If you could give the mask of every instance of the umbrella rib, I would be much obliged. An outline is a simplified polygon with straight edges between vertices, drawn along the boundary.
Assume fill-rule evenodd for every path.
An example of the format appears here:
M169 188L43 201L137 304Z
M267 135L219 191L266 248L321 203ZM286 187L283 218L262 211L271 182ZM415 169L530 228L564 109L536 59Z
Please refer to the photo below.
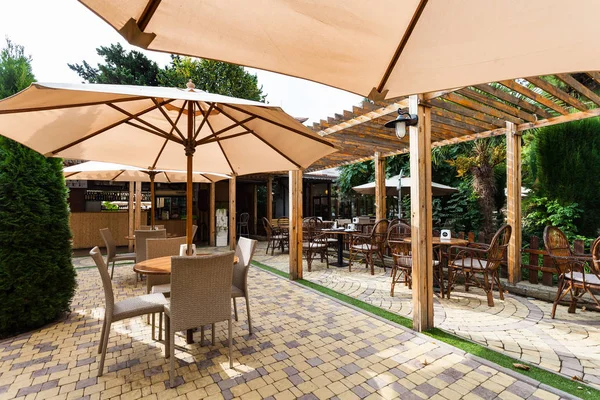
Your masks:
M156 158L152 166L153 169L156 168L158 161L161 156L163 151L167 144L169 140L168 137L158 153ZM178 123L180 118L184 111L187 100L185 104L184 102L184 106L180 108L179 113L175 121L175 125ZM173 127L170 133L170 135L172 135L173 129Z
M150 0L147 4L141 15L140 14L138 25L140 30L143 32L152 18L154 14L161 2L161 0Z
M214 103L210 103L209 109L208 110L206 114L204 112L200 106L201 105L197 102L196 101L198 108L199 109L204 118L201 122L196 132L195 132L193 140L195 141L199 134L205 122L207 122L209 116L214 106ZM211 130L212 132L212 127Z
M182 144L182 141L174 137L169 137L168 134L162 132L158 132L154 130L134 123L135 122L128 121L124 123L126 124L136 128L147 132L157 136L164 139L169 140Z
M172 129L170 133L172 134L173 129L177 132L181 139L185 141L185 138L174 122L171 119L161 106L158 107L159 110L172 127ZM153 102L158 105L158 100L157 102L156 98L152 98ZM183 110L184 107L183 106L181 110Z
M221 141L217 141L217 143L230 168L231 172L231 174L234 174L235 172L231 163L220 142ZM210 123L206 117L204 120L211 131L214 135L214 131Z
M246 114L254 116L259 119L277 126L286 129L303 136L322 143L331 147L335 148L335 146L330 142L320 137L315 134L314 135L308 134L297 129L292 127L287 126L278 122L274 121L240 108L231 104L227 104L227 108L228 107Z
M252 135L260 140L265 144L275 151L280 155L296 166L297 168L302 169L302 166L297 163L274 146L266 141L266 140L257 134L251 129L244 125L246 124L241 123L240 125L244 128L248 130ZM220 112L228 118L235 122L237 121L222 109L218 107L216 107ZM219 144L220 146L220 142L218 142Z
M390 76L392 71L401 55L406 45L428 2L428 0L420 0L418 5L403 36L379 84L376 89L380 93L381 93Z
M243 131L245 132L241 132L224 137L216 137L212 135L196 143L197 146L212 143L221 141L245 135L252 133L253 132L247 131Z
M126 171L124 170L120 170L120 172L115 176L111 179L109 180L113 181L115 180Z
M152 128L166 136L170 135L165 131L146 121L140 118L136 115L132 114L125 110L121 108L110 103L108 103L108 106L128 116L132 116L132 119L134 119L139 122ZM161 104L155 104L159 109L160 105Z
M73 104L53 106L40 107L36 107L24 109L0 110L0 115L5 114L21 113L43 111L48 111L61 109L92 106L95 105L104 105L108 103L105 101L98 101L96 102L92 102ZM144 100L149 97L137 96L135 97L120 99L111 100L110 103L115 103L135 101ZM170 100L167 102L171 102L174 100Z
M98 130L82 138L76 140L68 144L50 152L50 154L54 155L58 153L74 146L84 141L92 138L121 124L129 122L134 117L128 117L124 119L116 122ZM149 108L139 112L135 115L140 116L157 108L154 104L153 106ZM172 102L174 100L169 100L162 103L165 104ZM105 104L104 102L100 104Z
M211 183L215 183L215 181L208 176L204 174L199 174L206 179Z
M167 178L168 183L171 183L172 182L168 175L166 171L163 171L163 175L164 173L166 180Z

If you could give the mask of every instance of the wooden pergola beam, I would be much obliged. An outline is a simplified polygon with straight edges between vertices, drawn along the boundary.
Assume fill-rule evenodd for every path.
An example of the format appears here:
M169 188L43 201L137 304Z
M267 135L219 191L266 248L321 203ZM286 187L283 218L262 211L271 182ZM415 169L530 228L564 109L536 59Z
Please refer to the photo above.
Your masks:
M558 105L556 103L540 94L537 93L513 80L505 80L505 81L498 82L515 92L519 93L544 106L551 109L560 114L564 115L568 115L569 111Z
M506 102L512 104L522 110L532 114L535 114L543 118L550 118L553 116L545 110L531 103L513 95L510 93L493 86L490 84L483 84L472 86L475 88L496 97L497 98ZM526 120L526 118L521 118Z
M462 96L454 95L449 100L465 106L504 120L508 120L515 123L520 123L524 121L534 121L535 117L502 102L490 98L471 89L463 89L457 92Z
M494 117L482 112L474 110L464 107L452 102L441 99L433 99L427 103L432 106L432 111L437 109L441 109L446 110L450 112L472 118L486 123L490 125L494 125L496 127L500 127L504 126L504 121L499 118ZM487 129L493 129L492 127Z
M584 85L575 79L572 75L568 74L558 74L555 76L568 85L579 93L584 96L597 105L600 106L600 97L595 93Z
M209 246L215 246L216 234L216 226L215 228L216 220L216 211L215 207L216 191L216 183L211 181L210 185L209 200Z
M266 211L265 215L268 221L271 222L273 217L272 214L272 199L273 201L272 194L272 189L273 177L272 175L268 175L267 179L266 188Z
M553 85L548 82L540 77L528 77L527 80L532 84L543 90L547 93L559 99L573 107L579 111L584 111L589 109L587 106L577 99Z
M236 176L234 173L229 180L229 246L231 250L236 250L236 231L237 227L236 222Z
M460 122L486 130L496 129L498 126L466 116L455 113L442 108L437 107L432 109L432 115L438 116Z

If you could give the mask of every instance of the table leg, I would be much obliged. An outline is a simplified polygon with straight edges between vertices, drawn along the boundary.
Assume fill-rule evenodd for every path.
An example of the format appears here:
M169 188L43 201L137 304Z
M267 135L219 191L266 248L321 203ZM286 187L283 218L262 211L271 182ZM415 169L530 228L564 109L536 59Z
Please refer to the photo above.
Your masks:
M338 247L337 262L335 263L330 264L337 267L343 267L348 266L348 263L345 263L343 259L344 242L344 238L342 234L338 234Z
M191 344L194 343L193 336L194 329L188 329L186 333L186 340L187 344Z

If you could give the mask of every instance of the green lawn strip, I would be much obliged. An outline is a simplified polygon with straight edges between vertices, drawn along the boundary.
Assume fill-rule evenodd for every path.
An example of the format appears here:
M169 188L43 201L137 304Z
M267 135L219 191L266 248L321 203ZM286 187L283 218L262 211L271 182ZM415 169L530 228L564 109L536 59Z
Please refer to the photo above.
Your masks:
M438 328L421 333L469 353L526 376L552 387L585 399L600 399L600 391L581 384L577 382L522 361L497 352L488 348L444 331ZM335 291L315 283L301 279L295 282L336 299L403 326L412 329L412 320ZM255 266L285 278L289 278L289 274L256 261L251 261ZM527 364L531 370L526 371L513 367L513 363Z

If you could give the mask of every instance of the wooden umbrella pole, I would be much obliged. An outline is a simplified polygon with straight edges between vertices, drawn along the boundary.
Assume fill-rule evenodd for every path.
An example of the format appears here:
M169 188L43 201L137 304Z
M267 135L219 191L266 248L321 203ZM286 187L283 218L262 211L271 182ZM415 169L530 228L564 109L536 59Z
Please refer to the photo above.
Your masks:
M194 141L194 104L192 101L188 101L188 122L187 120L188 135L186 148L187 166L187 178L186 201L187 214L186 225L186 235L187 251L188 255L192 255L192 240L193 212L192 208L193 204L192 199L193 183L192 179L193 165L193 154L195 150Z
M151 208L151 227L153 231L155 228L155 211L156 213L155 206L155 178L156 172L152 171L151 171L149 175L150 175L150 188L151 194L150 192Z

